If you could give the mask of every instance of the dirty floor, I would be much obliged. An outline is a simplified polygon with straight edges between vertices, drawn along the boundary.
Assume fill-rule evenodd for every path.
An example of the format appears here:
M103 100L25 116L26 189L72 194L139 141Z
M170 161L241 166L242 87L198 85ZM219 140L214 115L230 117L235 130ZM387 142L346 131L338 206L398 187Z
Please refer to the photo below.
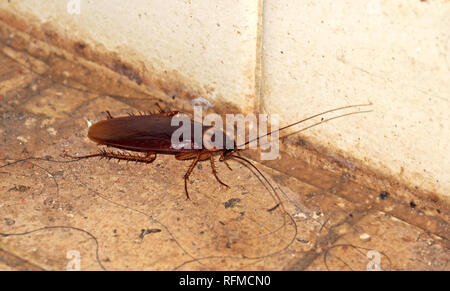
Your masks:
M235 161L230 164L232 171L217 160L219 177L232 187L225 189L212 176L209 162L200 163L191 176L189 187L192 200L186 201L182 177L191 162L177 161L171 156L159 156L153 164L137 164L93 159L72 162L61 154L81 155L98 152L98 147L87 138L88 124L105 118L105 110L109 110L113 116L154 109L155 99L120 95L106 90L114 88L91 76L87 68L52 53L40 59L2 43L0 47L0 200L0 270L63 270L74 268L85 270L364 270L371 269L394 270L449 270L448 225L445 221L441 232L430 231L425 224L415 225L378 208L371 208L355 199L339 195L339 187L334 191L325 191L310 181L322 178L306 172L300 180L254 162L277 189L277 198L250 169ZM364 193L358 195L371 195L372 199L383 202L385 208L396 201L393 193ZM422 215L414 205L410 205L411 215ZM283 206L276 207L279 197Z

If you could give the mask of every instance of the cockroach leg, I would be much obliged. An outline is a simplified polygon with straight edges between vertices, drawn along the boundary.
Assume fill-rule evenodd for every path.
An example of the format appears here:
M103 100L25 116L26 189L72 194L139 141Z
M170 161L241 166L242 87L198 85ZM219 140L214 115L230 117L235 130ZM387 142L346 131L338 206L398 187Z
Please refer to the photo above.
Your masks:
M168 116L170 117L178 114L180 112L178 111L171 111L169 112L164 112L159 114L161 115Z
M102 152L94 154L87 155L81 156L73 156L68 154L68 153L65 152L61 154L61 157L65 158L69 158L75 160L79 160L91 158L98 157L102 157L103 153Z
M105 112L107 116L108 121L109 119L113 119L112 114L111 116L110 111L106 110Z
M212 172L218 182L222 185L228 188L231 188L228 185L221 181L217 175L217 171L214 163L214 159L212 153L210 156L210 160L211 164Z
M103 149L100 153L82 156L72 156L66 153L65 152L64 157L68 157L70 158L79 160L84 159L96 157L111 159L123 160L130 161L145 163L151 163L155 160L157 156L156 153L152 152L147 152L145 156L134 155L121 153L108 152L104 150Z
M169 112L161 112L157 114L160 115L161 115L170 117L178 114L180 112L178 111L171 111Z
M139 155L135 155L120 153L102 151L102 157L109 159L113 159L131 161L145 163L151 163L155 160L157 156L156 153L151 152L147 152L145 157Z
M159 113L163 113L164 111L160 105L160 104L156 102L155 104L157 108L158 106Z
M179 111L171 111L165 112L159 104L160 103L156 103L154 104L158 107L159 113L157 114L165 116L173 116L179 113Z
M230 171L232 171L232 169L226 160L223 160L223 161Z
M188 193L187 184L188 179L193 170L195 166L198 162L200 159L201 154L199 153L194 159L192 163L184 176L185 192L186 192L187 200L191 199L190 198Z
M219 160L220 162L224 162L226 166L227 166L230 171L232 171L232 169L226 160L225 152L227 151L225 151L221 153L220 156Z

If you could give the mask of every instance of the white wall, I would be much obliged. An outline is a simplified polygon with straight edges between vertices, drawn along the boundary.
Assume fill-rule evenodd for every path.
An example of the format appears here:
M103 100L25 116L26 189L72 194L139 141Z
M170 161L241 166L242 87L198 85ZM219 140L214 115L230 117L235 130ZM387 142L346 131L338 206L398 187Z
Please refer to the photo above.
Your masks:
M343 0L315 1L265 0L264 37L264 107L268 112L281 114L286 122L300 119L306 115L346 104L373 102L374 112L336 120L304 133L320 143L345 153L386 174L393 175L404 183L450 196L450 37L450 3L446 1L349 1Z

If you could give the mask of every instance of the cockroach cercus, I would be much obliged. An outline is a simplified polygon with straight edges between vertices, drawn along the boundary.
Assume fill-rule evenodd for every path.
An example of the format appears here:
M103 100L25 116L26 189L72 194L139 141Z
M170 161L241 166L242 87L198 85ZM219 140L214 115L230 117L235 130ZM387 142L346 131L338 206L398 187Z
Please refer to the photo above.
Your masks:
M173 145L172 138L175 131L180 128L180 125L174 126L172 120L175 116L180 115L178 111L163 112L160 107L160 112L152 114L132 115L121 117L114 117L107 111L107 118L92 125L88 131L88 137L97 144L139 153L135 154L102 150L98 153L81 156L72 156L65 153L65 156L75 159L84 159L96 157L147 163L152 163L156 158L158 154L174 155L177 160L193 160L184 176L185 195L189 199L187 183L189 177L197 163L201 161L210 160L213 175L220 184L228 188L229 186L219 179L214 161L214 156L219 156L219 161L224 163L231 169L226 160L232 159L245 162L258 172L270 186L275 191L268 181L256 167L248 160L240 156L238 152L244 149L251 142L260 141L261 138L286 129L325 114L345 109L373 105L369 104L350 105L332 109L311 116L268 133L255 139L251 139L240 145L235 145L231 148L208 148L203 145L199 147L194 144L194 139L189 140L188 146ZM371 110L360 110L324 119L311 125L284 136L285 137L340 117L361 113L371 112ZM201 128L202 138L212 126L206 126L189 118L190 129Z

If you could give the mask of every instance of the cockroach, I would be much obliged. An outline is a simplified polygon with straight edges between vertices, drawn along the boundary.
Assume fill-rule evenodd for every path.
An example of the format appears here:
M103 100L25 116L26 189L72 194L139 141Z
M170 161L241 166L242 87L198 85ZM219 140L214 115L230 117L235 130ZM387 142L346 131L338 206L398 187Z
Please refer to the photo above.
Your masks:
M177 111L172 111L164 112L160 107L158 113L125 116L121 117L114 117L106 110L107 119L98 122L90 126L88 133L88 138L100 145L104 145L118 149L136 152L145 154L134 154L102 150L98 153L81 156L71 156L65 153L65 156L75 159L84 159L96 157L138 162L148 164L154 162L158 154L170 155L174 155L177 160L193 160L184 176L184 186L187 199L190 199L188 191L187 184L190 175L198 162L209 160L211 165L212 173L217 181L222 185L228 188L230 187L219 179L214 160L214 156L219 156L219 161L225 163L230 170L227 160L233 159L245 162L258 172L275 193L274 188L259 170L247 159L239 155L239 151L243 150L246 146L252 142L259 141L260 137L269 136L275 132L284 130L324 114L344 109L362 106L368 106L373 104L361 104L357 105L352 105L331 109L314 115L275 130L268 133L255 139L246 141L243 145L234 145L234 149L228 149L224 148L220 149L208 149L204 146L197 148L194 147L193 140L190 148L173 147L171 140L172 135L180 126L171 126L171 118L180 113ZM364 111L356 111L326 119L322 118L321 121L311 125L302 129L286 135L283 138L334 119L354 114L370 112L371 110ZM200 125L204 136L210 126ZM191 130L196 126L195 121L191 120Z

